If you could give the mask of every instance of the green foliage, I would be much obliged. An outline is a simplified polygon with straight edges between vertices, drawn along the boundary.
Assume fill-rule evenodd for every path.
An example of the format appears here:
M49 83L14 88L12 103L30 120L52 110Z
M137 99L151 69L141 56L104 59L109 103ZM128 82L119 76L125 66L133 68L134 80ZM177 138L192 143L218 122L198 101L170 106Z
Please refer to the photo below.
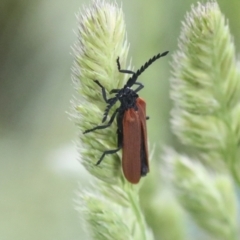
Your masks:
M171 96L174 102L174 107L172 113L172 129L182 143L195 148L198 155L198 161L168 150L164 158L169 165L172 186L180 203L200 227L205 230L213 237L217 239L238 239L237 230L237 204L231 174L237 184L240 184L239 163L239 135L240 117L239 113L240 77L236 59L234 43L230 34L229 27L216 2L212 1L205 4L199 3L188 13L184 22L179 40L179 50L174 54L173 69L173 76L171 80ZM206 165L201 165L200 160Z
M238 183L240 175L239 176L238 144L239 140L238 130L240 126L240 115L238 115L240 90L240 77L235 54L235 49L229 29L224 17L215 1L211 1L205 5L200 4L196 7L193 7L191 12L187 14L179 41L179 50L174 55L172 86L171 95L174 102L174 108L172 112L172 127L174 132L182 143L197 148L199 152L205 154L205 160L213 166L216 162L222 161L228 166L234 177Z
M180 203L188 212L200 227L201 227L218 239L237 239L237 226L236 222L237 208L236 198L234 192L233 185L231 179L228 175L218 174L214 174L210 172L201 164L187 157L172 151L167 151L165 158L170 166L171 180L176 195Z

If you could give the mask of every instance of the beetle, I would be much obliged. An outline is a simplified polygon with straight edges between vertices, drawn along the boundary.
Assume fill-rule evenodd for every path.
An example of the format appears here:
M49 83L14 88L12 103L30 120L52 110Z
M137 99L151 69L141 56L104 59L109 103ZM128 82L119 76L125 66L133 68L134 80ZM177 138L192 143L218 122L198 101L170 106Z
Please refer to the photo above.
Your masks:
M106 94L106 90L97 79L93 81L101 88L103 98L107 105L104 112L102 123L106 122L110 109L120 100L120 106L115 110L110 119L105 125L100 125L82 132L85 134L93 131L110 127L116 117L117 119L117 129L118 145L116 149L108 150L104 151L102 155L96 164L99 165L106 155L115 153L122 149L122 167L125 178L130 182L134 184L138 183L141 177L146 175L149 171L149 169L147 139L146 121L148 118L146 115L146 104L144 100L138 96L138 92L145 86L141 83L137 81L138 77L156 60L167 55L168 51L160 53L151 58L139 69L135 72L129 70L121 69L119 57L117 59L117 66L119 72L132 75L122 89L112 89L109 94L115 94L115 96L108 99ZM138 87L135 90L131 88L134 84Z

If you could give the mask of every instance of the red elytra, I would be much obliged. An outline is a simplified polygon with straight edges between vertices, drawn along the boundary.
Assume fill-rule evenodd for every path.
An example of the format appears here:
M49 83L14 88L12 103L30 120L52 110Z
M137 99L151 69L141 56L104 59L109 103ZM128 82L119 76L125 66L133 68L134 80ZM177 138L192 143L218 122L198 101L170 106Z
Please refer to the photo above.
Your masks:
M123 132L122 155L122 167L125 178L130 182L134 184L137 184L142 176L144 176L149 172L148 151L147 140L146 117L146 105L145 101L141 98L136 98L136 104L137 110L131 108L125 111L123 118Z

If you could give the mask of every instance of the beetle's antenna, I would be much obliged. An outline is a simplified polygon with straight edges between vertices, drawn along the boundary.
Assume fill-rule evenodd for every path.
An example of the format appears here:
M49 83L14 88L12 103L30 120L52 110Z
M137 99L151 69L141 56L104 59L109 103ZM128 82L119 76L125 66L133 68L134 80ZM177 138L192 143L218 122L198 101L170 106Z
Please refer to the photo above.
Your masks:
M137 70L135 74L130 78L129 79L126 85L124 86L130 87L135 83L137 79L151 64L158 59L167 55L169 51L167 51L161 54L162 53L160 53L156 55L147 61L141 68Z
M108 114L112 106L117 102L118 98L116 97L115 97L111 99L110 100L104 112L103 116L104 116L102 120L102 123L106 121Z

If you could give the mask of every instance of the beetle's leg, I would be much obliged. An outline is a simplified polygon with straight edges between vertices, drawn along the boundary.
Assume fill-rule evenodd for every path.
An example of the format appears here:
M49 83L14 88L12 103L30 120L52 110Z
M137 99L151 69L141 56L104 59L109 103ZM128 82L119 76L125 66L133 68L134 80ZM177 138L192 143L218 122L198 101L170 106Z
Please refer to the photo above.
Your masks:
M134 92L138 92L139 91L143 88L144 88L144 85L143 84L139 82L135 82L134 84L139 86L134 90Z
M117 59L117 64L119 72L124 73L130 74L134 74L136 73L130 70L125 70L121 69L120 63L119 60L119 56Z
M109 121L106 125L103 125L97 126L91 129L84 131L83 134L85 134L96 130L103 129L107 128L107 127L111 126L111 125L115 118L117 113L118 113L119 109L120 108L117 108L111 117Z
M99 165L102 161L104 159L105 155L109 154L113 154L119 151L122 147L119 147L116 149L104 151L102 155L96 164L97 165Z
M102 91L102 95L105 102L108 103L108 100L106 96L106 90L101 84L98 80L94 80L95 83L100 87L101 87Z

